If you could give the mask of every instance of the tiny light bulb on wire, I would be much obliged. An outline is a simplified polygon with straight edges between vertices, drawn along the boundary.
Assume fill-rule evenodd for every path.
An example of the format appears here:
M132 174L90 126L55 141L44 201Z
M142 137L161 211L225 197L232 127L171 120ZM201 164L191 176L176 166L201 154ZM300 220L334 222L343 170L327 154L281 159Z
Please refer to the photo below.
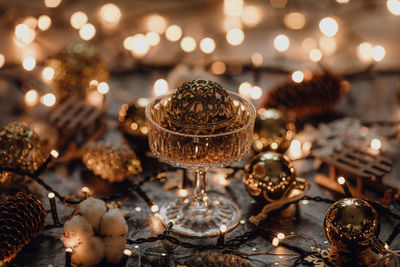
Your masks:
M72 14L70 18L70 23L73 28L78 30L82 28L82 26L86 24L88 20L87 14L81 11L77 11Z
M275 48L278 52L284 52L288 50L290 43L289 39L286 35L282 34L281 34L277 36L276 36L273 43Z
M339 29L339 26L335 18L331 17L326 17L322 19L321 19L319 23L319 26L320 30L324 35L328 37L332 37L336 35Z
M53 151L52 149L50 153L54 158L58 158L59 154L59 152L53 149Z
M375 138L371 140L370 145L370 146L373 150L378 151L380 150L382 145L381 146L381 141L379 139Z

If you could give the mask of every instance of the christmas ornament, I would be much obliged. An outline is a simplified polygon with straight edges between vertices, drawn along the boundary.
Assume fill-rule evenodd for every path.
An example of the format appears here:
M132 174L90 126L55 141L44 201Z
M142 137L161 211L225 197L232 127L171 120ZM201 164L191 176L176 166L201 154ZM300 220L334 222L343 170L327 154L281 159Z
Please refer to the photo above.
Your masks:
M94 46L86 42L84 43L77 43L70 45L48 61L47 66L54 69L54 77L52 82L57 91L58 98L63 99L71 95L76 95L84 99L88 93L88 89L91 82L96 83L105 82L108 78L108 71L101 55Z
M283 153L287 150L294 135L295 128L293 123L288 120L285 115L280 112L279 110L270 108L271 109L259 109L257 112L257 116L255 122L253 138L253 149L258 152L268 150L277 151Z
M20 250L34 238L38 236L43 229L46 213L40 201L33 195L20 192L13 196L8 196L4 199L0 201L0 262L10 262L18 254Z
M49 154L48 149L43 144L36 133L28 126L17 122L14 122L7 125L0 130L0 166L19 170L28 173L34 173L46 160ZM0 172L0 186L8 187L12 187L23 181L24 177L15 173L7 172Z
M225 254L217 252L197 252L187 260L185 264L188 266L207 267L251 267L252 265L238 256L229 254Z
M137 98L127 104L123 104L119 112L118 120L119 126L123 133L131 137L136 138L147 138L148 128L145 113L146 106L150 103L150 99L144 98Z
M325 217L324 224L325 233L330 243L337 249L354 253L368 248L375 245L376 243L380 243L378 238L380 230L380 225L378 215L372 206L364 200L357 198L345 198L334 203L328 210Z
M295 171L290 161L285 155L274 152L265 152L255 155L245 167L245 174L243 178L243 182L249 194L260 203L267 203L259 215L250 217L250 221L255 224L259 224L260 221L266 218L267 214L271 211L279 208L291 202L296 201L305 195L310 186L304 179L296 177Z
M206 129L208 134L224 132L232 124L235 116L233 103L226 89L217 83L209 80L192 80L181 85L173 95L167 107L167 111L170 123L170 129L178 132L192 134L198 134Z
M142 170L141 164L134 151L125 145L121 145L117 146L101 142L89 142L83 149L82 159L86 166L96 174L102 178L107 180L112 183L115 182L122 182L126 178L134 174L139 174Z
M312 116L318 116L333 110L341 98L347 91L348 87L347 83L340 78L329 73L322 74L313 74L312 78L299 83L292 81L290 81L271 90L266 95L264 102L264 108L277 108L294 114L297 119L306 119Z

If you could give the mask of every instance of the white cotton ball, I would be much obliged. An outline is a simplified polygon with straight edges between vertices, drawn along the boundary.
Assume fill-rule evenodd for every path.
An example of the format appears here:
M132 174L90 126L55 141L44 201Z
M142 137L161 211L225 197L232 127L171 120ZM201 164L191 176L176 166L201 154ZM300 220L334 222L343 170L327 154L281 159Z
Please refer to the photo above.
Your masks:
M103 216L100 223L100 234L104 236L112 236L114 237L126 235L128 231L128 227L126 221L121 212L118 208L112 208L107 211Z
M77 215L68 220L64 225L64 232L61 239L65 247L75 248L78 244L87 242L94 234L92 225L83 217L79 215Z
M90 222L96 232L98 230L100 221L102 216L103 216L106 211L106 205L104 201L99 199L96 199L92 197L89 197L89 198L80 203L78 207L78 212L89 222Z
M103 241L103 239L95 236L93 236L90 240L86 242L81 244L73 251L72 258L71 257L72 262L80 266L81 266L87 267L95 265L101 262L104 257L105 253L105 247Z
M108 237L104 238L105 249L105 253L106 261L109 263L116 264L120 262L122 258L123 254L123 250L124 250L126 245L126 241L125 237L121 236L117 236L119 237Z

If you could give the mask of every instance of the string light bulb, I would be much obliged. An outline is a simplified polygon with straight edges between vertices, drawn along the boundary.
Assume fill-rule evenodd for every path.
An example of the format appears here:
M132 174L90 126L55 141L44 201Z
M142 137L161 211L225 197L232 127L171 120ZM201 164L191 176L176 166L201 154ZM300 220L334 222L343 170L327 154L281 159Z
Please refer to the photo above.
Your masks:
M386 51L385 53L385 48L383 46L379 45L375 46L372 50L372 58L377 62L382 61L384 59L385 55Z
M93 39L96 33L96 29L94 25L90 23L86 23L80 28L79 33L80 37L84 40L87 41Z
M169 89L168 82L164 79L158 79L154 82L153 89L153 90L156 96L159 96L164 94L167 93L168 89Z
M297 83L301 83L304 79L304 73L301 71L295 71L293 72L291 77L294 82Z
M53 79L55 72L53 68L51 67L44 67L42 71L42 75L43 79L48 80L46 81L51 81Z
M200 48L203 53L210 54L215 51L216 46L215 42L212 38L208 37L204 38L200 41Z
M275 247L279 246L280 241L279 238L275 237L274 237L272 241L272 245Z
M238 90L239 94L245 97L249 96L251 92L252 87L250 83L248 82L242 82L240 85Z
M121 18L121 12L119 8L119 7L112 3L107 3L101 7L100 12L101 17L104 22L112 24L118 24Z
M165 33L166 39L172 42L176 42L177 41L182 37L182 32L183 34L181 27L177 25L173 24L168 27Z
M319 23L319 26L320 30L324 35L328 37L332 37L336 35L339 29L339 26L336 20L332 17L326 17L322 19L321 19Z
M236 28L229 30L227 34L226 35L226 39L229 44L233 46L238 46L243 43L244 39L244 32L239 28Z
M276 36L273 43L275 48L278 52L284 52L288 50L290 43L289 39L286 35L282 34L281 34L277 36Z
M82 26L86 24L88 20L87 14L81 11L77 11L72 14L70 18L70 23L73 28L78 30L82 28Z
M367 42L362 42L364 43L359 44L357 48L357 55L360 60L365 63L372 61L372 54L373 48L371 44Z
M104 82L100 82L102 83L99 83L97 87L97 91L101 94L105 95L106 94L109 92L110 88L108 84L109 83Z
M279 233L278 232L277 237L279 240L283 240L285 238L285 234L283 233Z
M180 44L181 47L183 51L189 53L193 52L196 48L196 42L193 37L187 36L183 38L182 37Z
M246 6L245 8L244 6L243 12L241 16L241 19L244 25L248 27L254 27L258 25L262 19L262 15L260 10L258 7L254 6Z
M28 44L32 43L35 38L36 34L35 31L26 24L18 24L15 28L14 34L16 40L24 44Z
M36 64L36 59L32 56L28 56L23 59L23 63L22 64L24 69L28 71L32 71L35 68Z
M146 55L150 48L150 47L146 38L144 34L136 34L130 39L129 39L130 44L129 45L130 49L135 56L139 56L140 57Z
M387 0L387 3L386 3L388 11L392 14L398 16L400 15L400 1L398 0Z
M52 22L50 17L46 15L41 15L38 19L38 27L41 31L45 31L49 29L51 25Z
M150 208L153 213L157 213L159 210L159 206L158 205L154 203L154 204L151 205L151 208Z
M35 89L31 89L25 93L24 98L25 105L30 107L34 106L38 103L39 99L39 95L37 91Z
M41 101L45 106L50 107L54 106L55 102L56 104L56 99L55 95L51 93L46 93L48 94L43 95L41 99Z
M371 149L375 150L373 151L378 151L380 150L382 145L380 140L376 138L375 138L371 140L370 145Z
M52 149L50 153L54 158L58 158L59 154L59 152L53 149L53 151Z
M157 14L152 14L154 15L150 15L147 19L147 27L148 31L156 32L156 33L160 34L164 33L167 27L167 23L166 19L162 16Z
M339 176L337 180L340 185L344 185L346 182L345 178L342 176L340 176L340 178Z
M250 95L252 99L257 100L261 98L263 92L261 87L259 86L253 86L251 89Z

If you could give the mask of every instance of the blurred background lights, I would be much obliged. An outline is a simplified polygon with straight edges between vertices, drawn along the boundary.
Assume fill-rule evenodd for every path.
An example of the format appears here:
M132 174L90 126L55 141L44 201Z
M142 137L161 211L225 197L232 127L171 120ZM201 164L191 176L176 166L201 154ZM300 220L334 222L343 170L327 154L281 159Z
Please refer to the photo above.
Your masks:
M41 15L38 19L38 27L40 30L45 31L50 28L51 24L51 18L49 16L45 15Z
M339 26L336 20L332 17L326 17L320 20L319 25L320 30L325 36L332 37L336 35L339 29Z
M157 14L152 14L154 15L150 15L147 19L147 29L150 31L155 32L160 34L164 33L167 27L167 22L165 18Z
M261 87L257 86L253 86L251 89L250 95L251 97L252 98L256 100L261 98L262 94L262 90Z
M290 43L289 39L286 35L282 34L281 34L277 36L276 36L273 43L275 48L278 52L283 52L288 50Z
M302 48L305 52L309 52L313 49L317 48L317 42L314 38L310 37L305 38L302 42Z
M357 48L357 55L361 62L367 63L371 61L372 59L372 52L373 48L371 44L367 42L362 42L364 43L359 44Z
M312 49L309 53L309 58L314 62L319 62L322 58L322 53L319 49L315 48L316 49Z
M320 48L326 56L332 55L335 53L337 45L336 42L336 40L332 37L321 36L319 40L319 44Z
M225 17L223 23L224 29L226 33L233 29L238 28L242 29L242 23L240 19L236 17Z
M242 30L238 28L234 28L236 29L232 29L229 31L228 32L226 36L226 39L229 44L233 46L237 46L243 43L244 38L244 34Z
M62 1L63 0L44 0L44 3L46 7L50 8L54 8L60 5Z
M29 25L25 24L20 24L15 27L15 31L14 32L16 40L21 42L25 44L30 44L35 38L36 34L34 30L27 26Z
M262 18L262 16L261 12L259 8L255 6L246 6L245 8L244 6L243 12L241 16L241 20L245 26L249 27L253 27L257 26L260 22Z
M214 52L216 45L215 46L215 41L211 38L209 37L205 37L207 38L203 38L200 43L200 47L201 51L207 54Z
M53 106L56 102L56 98L54 94L50 93L45 94L41 99L41 101L45 106L49 107Z
M242 82L240 85L238 90L239 94L245 97L249 96L251 92L252 87L250 83L248 82Z
M146 38L145 35L141 34L136 34L129 39L129 45L130 49L134 55L138 56L142 56L146 55L150 48L150 47Z
M242 14L243 10L243 0L224 0L224 13L229 16L239 16Z
M349 0L336 0L337 3L341 4L345 4L349 2Z
M119 22L121 18L121 12L117 5L110 3L106 3L108 4L103 5L101 9L100 8L100 12L102 20L108 23L110 23L115 24Z
M79 33L80 37L84 40L89 40L93 39L96 33L96 29L93 24L87 23L81 27L79 31Z
M251 61L254 66L261 66L263 62L263 57L260 53L256 52L254 53L252 53L251 57Z
M293 30L298 30L303 29L306 23L306 19L305 16L301 13L297 12L291 12L287 14L284 17L283 21L286 27Z
M301 83L304 79L304 73L301 71L296 71L292 73L292 80L297 83Z
M109 85L107 84L109 83L103 82L102 82L98 84L97 89L98 92L104 95L108 93L110 89Z
M23 58L23 62L22 64L24 69L28 71L30 71L34 69L36 65L36 59L34 57L30 56Z
M148 32L145 37L147 41L150 46L155 46L159 44L160 42L160 35L158 33L154 32Z
M55 72L53 68L51 67L44 67L42 71L42 75L43 79L44 79L48 81L52 80L54 76Z
M167 93L168 89L169 89L167 81L164 79L160 79L156 80L153 86L153 89L155 96L159 96L164 94Z
M214 74L219 75L220 75L224 74L226 70L226 66L224 62L220 61L218 61L214 62L211 66L211 70Z
M34 30L37 26L38 21L37 20L35 17L29 16L24 19L23 24L27 25L30 28Z
M196 48L196 42L193 37L187 36L183 38L182 39L180 43L180 47L181 45L182 50L188 53L193 52Z
M73 28L78 30L84 25L87 23L88 19L87 15L83 12L81 11L77 11L72 14L70 18L70 23Z
M282 8L286 7L287 3L287 0L270 0L270 3L272 7L277 8Z
M165 33L166 39L172 42L175 42L179 40L182 36L182 30L180 26L173 24L175 25L170 25L167 29Z
M31 107L36 105L37 104L39 100L39 96L37 91L34 89L32 89L25 93L24 97L24 101L26 105Z
M2 68L4 66L5 62L5 58L3 54L0 54L0 68Z
M375 46L372 50L372 56L374 60L378 62L383 60L383 59L385 56L385 48L383 46L379 45Z
M388 11L392 14L398 16L400 15L400 1L398 0L388 0L386 4L387 6Z

